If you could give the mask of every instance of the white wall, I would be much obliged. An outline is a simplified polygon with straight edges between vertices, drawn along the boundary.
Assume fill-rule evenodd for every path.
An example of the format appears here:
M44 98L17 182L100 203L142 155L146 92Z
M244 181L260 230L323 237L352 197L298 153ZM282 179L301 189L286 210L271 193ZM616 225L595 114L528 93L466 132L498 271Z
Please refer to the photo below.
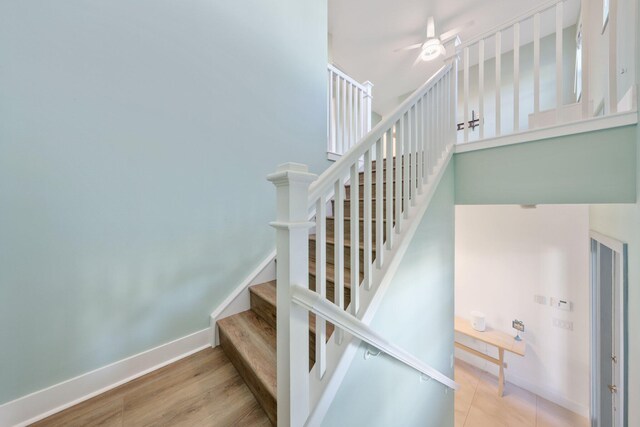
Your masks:
M488 206L456 206L456 272L455 315L468 318L472 309L485 312L488 326L515 335L510 322L516 318L524 321L526 329L524 336L527 346L525 358L507 355L507 380L577 412L588 414L589 396L589 255L588 248L589 213L587 205L541 205L534 209L524 209L516 205ZM456 348L456 356L496 373L497 367ZM574 304L571 312L562 311L548 305L550 296L569 300ZM553 326L553 318L573 321L573 332ZM464 342L481 351L486 352L486 345L458 337ZM547 305L534 302L534 295L546 295ZM489 351L495 356L497 352Z

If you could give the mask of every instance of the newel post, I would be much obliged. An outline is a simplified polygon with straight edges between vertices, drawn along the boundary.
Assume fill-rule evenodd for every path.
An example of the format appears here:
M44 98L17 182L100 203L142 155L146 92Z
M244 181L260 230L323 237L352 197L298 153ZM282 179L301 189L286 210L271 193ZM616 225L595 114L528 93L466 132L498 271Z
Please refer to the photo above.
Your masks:
M313 223L308 220L309 205L308 196L309 185L318 177L310 173L306 165L291 163L279 165L276 172L266 178L276 186L277 196L277 218L271 225L276 229L277 269L277 414L278 426L302 426L309 415L309 337L308 312L303 308L292 303L291 294L291 285L297 285L308 288L308 261L309 255L308 232Z

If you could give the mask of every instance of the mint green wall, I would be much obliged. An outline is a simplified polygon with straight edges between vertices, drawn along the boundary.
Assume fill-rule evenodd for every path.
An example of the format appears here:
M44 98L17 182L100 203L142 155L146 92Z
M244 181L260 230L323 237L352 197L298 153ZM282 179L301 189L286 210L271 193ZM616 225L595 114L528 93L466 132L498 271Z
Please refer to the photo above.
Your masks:
M371 325L379 333L452 378L451 358L453 351L454 242L454 170L451 162L442 180ZM421 382L419 374L388 356L382 355L364 361L365 345L360 347L322 423L326 426L403 426L440 427L453 426L454 393L444 393L444 387L435 381Z
M533 204L556 203L566 204L579 203L622 203L636 201L636 126L622 127L482 150L455 154L456 168L456 204Z
M0 324L0 404L207 327L209 314L274 247L274 232L267 223L275 217L273 186L264 179L280 162L293 161L307 163L316 174L326 168L326 121L327 1L267 1L69 0L64 2L5 0L0 3Z
M627 243L628 247L628 295L627 304L628 314L627 348L628 352L627 393L627 416L628 420L640 420L640 260L640 131L637 131L637 148L635 160L637 165L637 173L635 180L638 193L634 204L603 205L591 205L590 210L590 225L591 229ZM636 8L636 46L637 51L636 60L636 82L640 82L640 44L637 40L638 25L640 25L640 8Z

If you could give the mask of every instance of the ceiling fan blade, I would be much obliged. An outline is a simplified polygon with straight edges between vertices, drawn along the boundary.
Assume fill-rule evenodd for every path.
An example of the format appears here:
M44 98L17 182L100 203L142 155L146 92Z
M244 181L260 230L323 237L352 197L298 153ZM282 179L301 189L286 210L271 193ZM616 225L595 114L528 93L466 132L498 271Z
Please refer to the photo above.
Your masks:
M416 66L420 63L423 62L421 58L421 54L418 54L412 65L412 68Z
M435 36L435 25L433 16L432 16L428 18L427 29L427 39L434 38Z
M463 25L464 26L454 28L447 31L441 34L439 38L440 38L441 42L445 42L456 37L460 32L474 25L475 21L472 20Z
M405 51L413 50L416 49L420 48L423 44L424 43L418 43L413 45L412 45L401 48L395 49L394 52Z

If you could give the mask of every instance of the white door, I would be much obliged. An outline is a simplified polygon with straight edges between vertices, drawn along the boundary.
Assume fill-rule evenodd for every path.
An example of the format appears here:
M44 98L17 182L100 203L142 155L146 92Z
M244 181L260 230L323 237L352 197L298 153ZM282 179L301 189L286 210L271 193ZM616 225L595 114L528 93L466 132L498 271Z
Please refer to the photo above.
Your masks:
M624 348L625 317L624 306L626 283L626 245L605 236L591 232L591 264L592 300L591 309L592 353L591 357L592 377L591 417L593 427L623 427L625 418Z

